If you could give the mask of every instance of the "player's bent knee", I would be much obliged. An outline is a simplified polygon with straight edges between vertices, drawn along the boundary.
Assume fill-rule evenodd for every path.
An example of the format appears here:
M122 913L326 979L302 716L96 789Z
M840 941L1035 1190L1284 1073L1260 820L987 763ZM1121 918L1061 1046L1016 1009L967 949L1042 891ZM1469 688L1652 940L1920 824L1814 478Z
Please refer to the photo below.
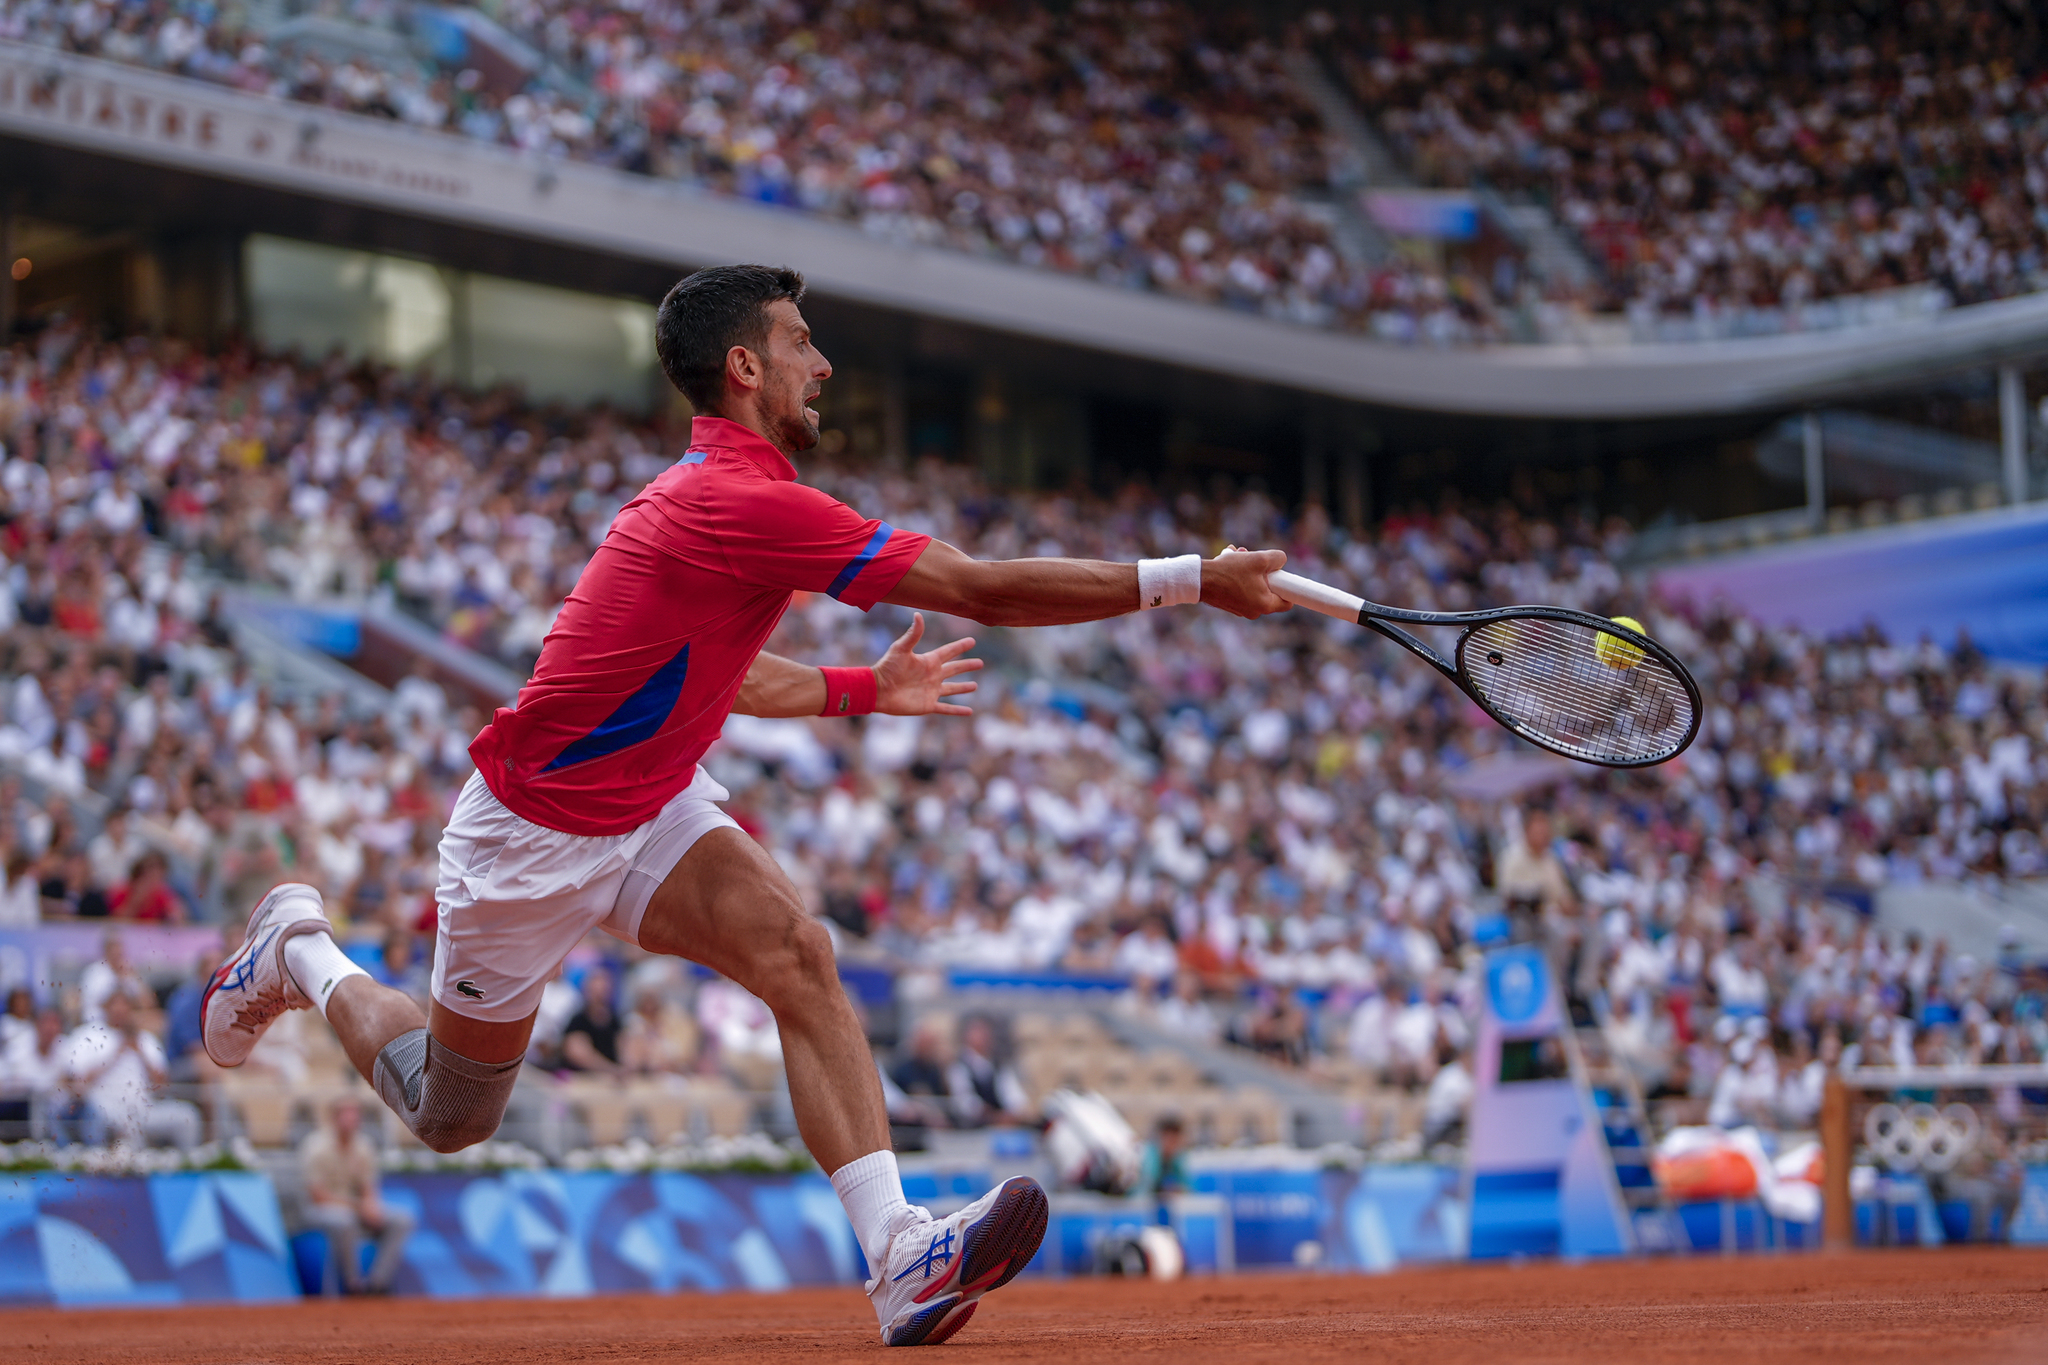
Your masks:
M819 993L822 985L837 982L837 968L830 935L800 907L794 909L787 929L780 941L758 958L745 984L780 1017L790 1012L803 1013L826 998Z
M435 1042L423 1027L394 1038L378 1055L374 1071L377 1093L418 1139L437 1153L452 1153L490 1138L499 1128L522 1062L479 1063Z

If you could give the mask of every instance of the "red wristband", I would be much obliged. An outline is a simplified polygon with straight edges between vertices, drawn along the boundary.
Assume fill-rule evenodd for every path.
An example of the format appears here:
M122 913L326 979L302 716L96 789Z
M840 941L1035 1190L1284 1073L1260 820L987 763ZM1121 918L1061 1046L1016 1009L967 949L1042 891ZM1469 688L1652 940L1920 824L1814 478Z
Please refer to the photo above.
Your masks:
M822 667L826 688L825 706L820 714L824 716L841 717L870 714L876 709L878 684L875 672L871 667Z

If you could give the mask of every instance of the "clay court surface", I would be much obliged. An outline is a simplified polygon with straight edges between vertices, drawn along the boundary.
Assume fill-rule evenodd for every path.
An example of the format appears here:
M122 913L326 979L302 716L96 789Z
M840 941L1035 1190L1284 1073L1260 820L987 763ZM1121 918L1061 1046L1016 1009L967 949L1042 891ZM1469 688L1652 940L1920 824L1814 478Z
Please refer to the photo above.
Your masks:
M1149 1358L1189 1362L1338 1361L1463 1365L1467 1362L1828 1362L2039 1362L2048 1359L2048 1252L1983 1249L1596 1265L1415 1270L1382 1277L1262 1276L1156 1285L1112 1281L1022 1282L996 1294L937 1358L1072 1362L1147 1352ZM269 1308L0 1312L0 1356L41 1365L75 1362L370 1362L505 1365L734 1359L756 1364L877 1359L873 1320L858 1292L809 1290L784 1294L613 1298L571 1301L354 1301Z

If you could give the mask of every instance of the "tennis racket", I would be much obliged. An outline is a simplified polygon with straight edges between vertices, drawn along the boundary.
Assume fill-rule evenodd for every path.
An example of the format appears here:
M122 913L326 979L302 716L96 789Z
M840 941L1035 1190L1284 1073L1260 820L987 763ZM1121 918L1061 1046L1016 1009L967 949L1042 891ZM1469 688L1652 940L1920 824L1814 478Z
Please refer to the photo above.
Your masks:
M1394 641L1436 668L1504 728L1540 747L1572 759L1614 768L1643 767L1665 762L1685 750L1697 735L1702 712L1701 692L1688 671L1667 649L1648 637L1598 615L1552 606L1515 606L1477 612L1423 612L1383 606L1283 570L1269 576L1274 593L1290 603L1364 626ZM1451 659L1396 624L1460 627Z

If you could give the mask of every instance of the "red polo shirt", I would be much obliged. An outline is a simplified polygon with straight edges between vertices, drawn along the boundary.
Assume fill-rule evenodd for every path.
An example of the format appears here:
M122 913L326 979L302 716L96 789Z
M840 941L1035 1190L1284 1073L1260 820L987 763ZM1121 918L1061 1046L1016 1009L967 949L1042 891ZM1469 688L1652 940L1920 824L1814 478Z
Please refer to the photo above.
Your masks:
M815 488L800 484L788 459L765 439L729 420L697 416L690 450L620 511L547 636L533 674L513 708L501 708L469 749L486 784L508 809L533 823L580 836L616 835L643 825L692 780L697 762L719 734L747 671L798 590L819 591L867 611L895 586L931 539L861 515Z

